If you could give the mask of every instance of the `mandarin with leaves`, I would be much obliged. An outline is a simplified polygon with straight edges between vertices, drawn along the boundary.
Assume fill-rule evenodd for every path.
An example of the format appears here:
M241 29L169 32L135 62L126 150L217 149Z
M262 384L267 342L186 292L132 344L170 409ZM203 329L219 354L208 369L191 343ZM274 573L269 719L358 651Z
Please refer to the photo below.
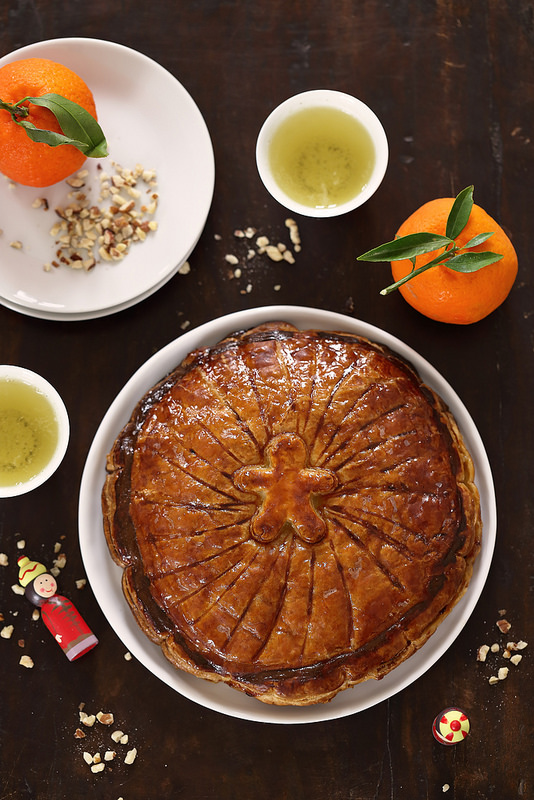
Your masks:
M381 292L387 294L398 289L409 304L425 316L438 321L457 324L470 324L483 319L503 303L512 288L518 272L518 257L510 239L499 224L479 206L473 203L473 186L468 186L455 198L439 198L428 202L415 211L400 227L394 240L371 250L357 258L365 261L390 261L394 283ZM485 246L490 239L491 251Z
M45 58L28 58L9 63L0 68L0 171L14 182L29 186L44 187L57 183L80 169L88 156L101 157L107 154L105 139L97 121L97 112L92 92L80 76L66 66Z

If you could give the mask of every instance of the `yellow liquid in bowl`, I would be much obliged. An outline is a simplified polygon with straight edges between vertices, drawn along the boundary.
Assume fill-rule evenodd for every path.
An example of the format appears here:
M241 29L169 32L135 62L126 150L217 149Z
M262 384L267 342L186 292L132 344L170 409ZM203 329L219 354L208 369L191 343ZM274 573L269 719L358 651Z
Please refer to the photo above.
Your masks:
M346 203L361 193L371 178L376 158L374 144L368 131L360 122L345 112L329 107L314 107L297 112L282 123L273 136L269 149L269 160L273 177L278 185L290 198L303 205L314 208L331 208Z
M12 486L29 481L41 472L46 467L56 450L59 434L59 428L54 410L45 395L30 385L18 380L2 379L0 383L0 486L5 487Z

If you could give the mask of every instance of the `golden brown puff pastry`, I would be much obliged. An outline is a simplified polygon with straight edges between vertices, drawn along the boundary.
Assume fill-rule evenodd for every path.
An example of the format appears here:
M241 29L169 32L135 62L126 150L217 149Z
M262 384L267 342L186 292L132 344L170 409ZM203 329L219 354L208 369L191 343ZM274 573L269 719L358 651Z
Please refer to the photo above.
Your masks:
M328 701L341 690L369 678L381 678L422 645L465 592L481 540L480 506L472 462L454 420L440 398L420 380L412 366L384 347L348 333L299 330L280 321L233 334L214 346L191 353L180 366L142 398L109 454L103 497L104 526L112 556L123 568L123 590L140 626L177 668L212 681L222 681L266 703L304 705Z

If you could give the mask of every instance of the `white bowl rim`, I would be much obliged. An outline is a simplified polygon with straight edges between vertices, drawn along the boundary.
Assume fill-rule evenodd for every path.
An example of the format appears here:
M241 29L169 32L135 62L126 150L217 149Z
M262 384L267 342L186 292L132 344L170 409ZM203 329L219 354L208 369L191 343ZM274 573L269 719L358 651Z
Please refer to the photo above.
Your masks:
M45 467L37 474L30 479L11 486L0 486L0 498L12 497L21 495L29 492L41 485L56 471L63 459L68 445L70 434L70 426L68 414L63 400L52 384L39 374L29 369L14 365L0 365L0 381L7 380L20 381L36 389L45 396L53 408L58 426L58 439L54 453Z
M320 218L339 216L355 209L367 201L376 191L384 178L389 158L389 149L387 137L383 126L377 115L366 103L354 96L338 90L326 89L313 89L291 96L274 108L266 118L258 134L256 146L256 164L261 179L266 189L278 202L289 210L309 217ZM273 177L269 166L268 151L274 133L282 122L292 114L304 109L319 106L330 106L349 114L362 123L372 138L376 157L374 170L367 184L362 191L349 201L334 207L322 208L312 208L299 203L288 196L278 185Z

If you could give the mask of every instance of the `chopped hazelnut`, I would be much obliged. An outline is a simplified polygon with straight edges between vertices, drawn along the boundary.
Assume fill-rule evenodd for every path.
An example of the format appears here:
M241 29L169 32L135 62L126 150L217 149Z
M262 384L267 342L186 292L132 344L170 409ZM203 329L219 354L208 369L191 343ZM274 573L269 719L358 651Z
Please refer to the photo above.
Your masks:
M479 648L477 652L477 661L483 662L486 661L486 656L490 649L488 645L484 645L480 647Z

